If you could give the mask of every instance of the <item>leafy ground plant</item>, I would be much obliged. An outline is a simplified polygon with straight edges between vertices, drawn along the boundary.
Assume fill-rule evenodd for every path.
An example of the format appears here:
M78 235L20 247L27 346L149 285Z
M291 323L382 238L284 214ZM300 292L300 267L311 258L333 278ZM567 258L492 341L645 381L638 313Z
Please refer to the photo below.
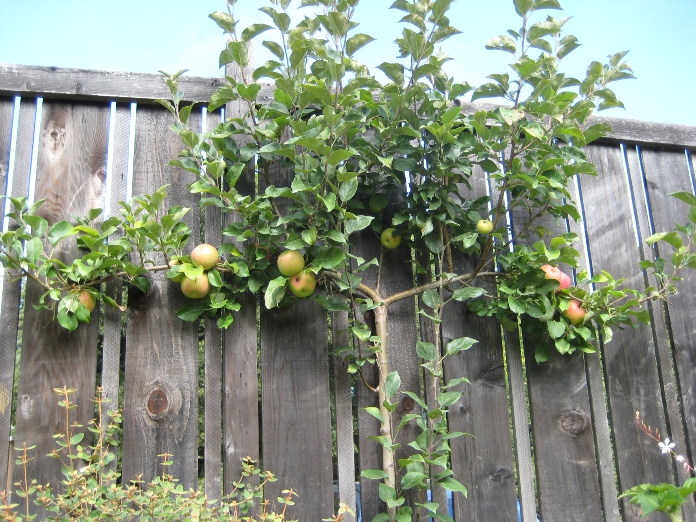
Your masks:
M610 56L606 63L592 62L579 79L563 72L563 61L579 44L577 37L563 33L567 19L548 15L561 9L558 0L513 0L520 26L488 41L487 48L510 55L510 71L492 74L478 87L453 81L442 66L451 59L437 49L458 31L447 16L452 0L396 0L391 7L403 13L404 30L396 41L399 60L378 65L388 82L381 85L355 56L373 37L357 31L353 16L359 0L302 0L300 7L315 10L294 26L288 13L292 0L272 0L261 9L270 21L240 29L234 14L235 0L226 1L227 11L209 15L230 38L218 61L236 70L210 99L209 112L231 103L234 110L218 127L201 133L187 126L193 105L187 105L177 82L183 71L163 75L173 97L159 102L171 112L184 148L172 163L195 176L188 189L200 196L201 207L215 206L231 216L223 244L204 248L211 257L203 261L188 253L189 228L180 220L190 210L176 206L165 211L166 187L123 203L122 213L93 226L97 210L74 225L65 221L50 225L37 214L41 201L29 207L25 200L12 198L14 228L1 236L0 257L9 275L30 278L46 291L37 306L54 309L58 321L71 331L90 319L92 301L104 281L116 276L147 291L149 272L162 271L190 298L177 315L190 322L204 314L217 318L218 327L229 328L245 291L260 295L268 309L311 298L330 311L350 312L353 343L344 350L350 372L360 377L365 364L376 364L380 380L370 386L379 399L369 411L381 424L373 438L382 448L382 469L362 470L363 477L379 480L379 495L387 509L375 520L450 519L441 504L427 501L426 490L436 487L467 494L451 470L449 439L462 435L448 430L447 409L461 397L464 380L444 382L443 361L476 345L468 336L443 343L439 330L444 306L458 300L479 316L495 316L505 329L525 328L539 340L535 358L542 363L552 353L594 352L598 336L608 343L613 328L650 320L642 303L673 293L678 270L696 265L691 251L696 202L691 194L676 195L691 206L690 224L651 238L674 246L673 259L642 263L656 274L659 286L640 291L625 288L606 271L591 277L580 271L575 286L561 270L578 267L575 233L552 237L541 225L543 217L562 222L580 219L569 185L575 175L597 175L582 148L610 132L608 125L591 120L596 111L621 105L609 85L633 76L623 51ZM429 378L428 400L402 388L399 373L390 369L387 329L390 305L420 296L419 314L435 333L414 347ZM425 253L410 262L423 283L387 296L381 285L386 251ZM260 41L274 57L255 69L250 62L250 42L272 31L277 37ZM69 263L54 258L56 244L74 239L87 254ZM379 258L364 260L356 244L366 240L382 242ZM398 418L395 411L404 393L421 409ZM491 195L474 194L471 179L484 172ZM468 93L473 101L494 97L502 106L475 104L465 110L460 98ZM455 272L453 259L469 257L472 268L464 274ZM269 103L258 104L263 79L272 81ZM506 219L510 213L526 217L511 228ZM406 441L404 426L415 425L416 437ZM122 306L102 294L105 303Z
M120 476L115 467L113 448L118 441L121 419L120 412L105 410L106 402L99 389L95 400L97 416L86 432L81 425L70 422L70 413L77 405L70 399L76 390L64 388L54 389L59 398L58 406L62 408L66 417L66 431L55 435L56 449L50 456L61 461L64 478L59 485L43 485L28 476L26 464L31 460L33 447L19 447L16 464L24 468L24 478L15 484L12 503L7 492L1 493L0 520L17 521L33 520L36 515L30 514L30 502L46 506L49 520L64 522L82 520L199 521L260 522L292 522L287 509L295 504L297 494L292 489L284 490L274 505L281 506L277 512L272 509L270 501L264 500L263 489L266 484L278 480L272 473L260 470L256 462L250 458L243 459L241 476L232 492L220 500L208 499L204 494L191 490L186 491L167 470L172 455L160 454L162 473L148 485L137 479L127 485L119 483ZM326 520L341 522L345 513L352 513L348 507L341 504L338 514ZM86 436L95 441L85 446Z

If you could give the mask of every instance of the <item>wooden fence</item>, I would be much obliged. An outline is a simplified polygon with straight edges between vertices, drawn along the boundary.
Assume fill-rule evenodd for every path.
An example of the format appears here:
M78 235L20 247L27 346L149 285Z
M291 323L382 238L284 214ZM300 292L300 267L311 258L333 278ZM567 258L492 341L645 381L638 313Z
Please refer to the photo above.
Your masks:
M6 484L11 428L16 446L36 445L36 458L29 463L31 476L45 482L61 476L56 460L43 457L54 448L53 434L62 428L52 388L64 385L78 389L75 419L86 426L93 413L92 399L98 383L115 402L123 389L123 480L142 474L147 481L158 472L158 454L174 454L171 470L186 488L196 488L202 475L206 493L215 498L233 487L244 455L258 458L281 479L266 491L273 500L282 488L293 487L300 496L294 515L302 521L318 521L334 512L334 484L341 500L354 507L358 470L380 467L380 449L368 437L378 431L377 421L361 409L375 402L375 396L348 376L343 359L334 356L333 347L345 342L340 331L347 318L339 313L330 317L313 301L278 310L257 310L255 297L249 295L230 330L221 333L212 323L205 323L203 344L199 344L199 325L180 321L174 314L184 297L160 274L146 295L131 294L124 328L121 313L103 306L100 319L69 333L28 305L39 295L34 285L4 280L0 322L0 484ZM444 341L467 335L480 340L476 347L451 359L445 368L448 379L464 376L471 380L461 401L450 409L451 429L472 434L452 442L454 471L469 490L468 498L454 497L454 516L457 521L517 521L519 503L524 521L597 521L638 520L638 508L617 500L617 494L638 483L683 481L685 474L634 426L635 412L672 439L689 458L696 457L696 303L696 276L688 274L668 306L651 305L652 325L615 332L614 340L593 355L554 356L542 365L533 360L534 340L501 333L498 322L474 316L457 303L447 305L442 330ZM169 203L195 208L186 221L193 231L192 241L220 242L221 216L213 210L197 213L197 199L185 189L192 175L166 165L181 147L169 113L152 101L169 95L157 75L0 65L0 173L7 195L46 199L43 214L52 223L103 205L107 213L118 213L118 201L170 183ZM691 153L696 147L696 128L613 120L614 135L587 148L588 157L599 166L598 178L581 177L575 188L585 220L569 227L581 234L584 264L590 271L607 270L637 289L649 283L638 268L638 260L656 255L643 239L686 220L686 206L667 195L676 191L694 192L694 168ZM401 373L403 388L421 393L423 381L414 347L419 334L415 302L403 301L390 310L391 365ZM386 253L387 270L381 283L386 295L413 282L406 248ZM189 77L181 82L188 101L204 102L221 80ZM362 518L369 521L380 507L375 481L361 481ZM222 115L201 110L192 115L194 125L211 129ZM365 236L358 247L364 258L378 257L379 241ZM199 456L199 392L204 388L204 449ZM414 411L413 401L404 399L398 412ZM112 283L108 292L117 298L123 289ZM485 191L485 179L474 182L474 190ZM686 517L694 521L696 511L691 504Z

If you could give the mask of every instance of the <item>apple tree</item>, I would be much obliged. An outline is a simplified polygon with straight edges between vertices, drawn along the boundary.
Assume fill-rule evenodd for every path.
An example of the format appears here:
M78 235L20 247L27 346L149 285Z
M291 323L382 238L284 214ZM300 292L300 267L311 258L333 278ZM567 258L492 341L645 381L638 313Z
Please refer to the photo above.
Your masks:
M466 336L443 345L438 330L443 308L451 301L466 302L474 314L497 317L504 328L518 329L518 320L540 340L536 360L545 361L550 350L594 352L598 335L610 341L612 328L650 319L640 306L646 300L661 299L673 291L678 270L696 264L691 250L696 212L693 195L677 195L691 206L691 223L650 239L666 241L676 249L671 262L645 262L643 268L655 270L661 285L642 292L625 288L605 271L591 278L581 271L574 286L558 266L578 267L572 232L549 238L541 219L578 220L580 216L568 187L575 175L597 175L595 166L587 160L582 147L607 134L609 126L591 121L596 111L622 105L609 86L615 81L634 77L622 51L609 57L608 63L592 62L579 79L563 72L563 59L580 44L575 36L563 34L567 19L551 16L562 7L557 0L513 0L520 26L488 41L486 48L510 54L510 72L491 74L488 82L476 87L450 79L443 66L450 58L437 49L458 32L447 16L452 0L396 0L391 7L403 12L404 29L396 42L400 59L378 65L388 82L380 84L355 55L374 38L357 30L353 17L360 0L302 0L301 6L316 10L294 26L288 13L292 0L271 0L262 9L270 22L240 29L234 13L235 0L226 0L227 10L209 15L230 37L218 60L241 71L238 78L228 77L207 105L211 112L233 101L245 110L205 133L188 127L192 106L184 104L177 80L183 72L164 75L173 99L159 101L171 112L184 148L172 163L196 176L189 190L201 196L201 207L213 205L236 217L223 233L228 242L199 247L184 255L190 231L181 220L189 208L162 209L167 187L122 204L122 214L91 226L99 210L75 225L63 221L50 227L25 200L12 198L14 228L1 236L0 257L8 274L35 279L46 291L38 306L54 308L58 322L70 330L89 320L94 298L104 281L117 277L146 289L148 271L163 271L190 298L178 315L191 322L208 313L222 329L232 324L243 293L262 294L265 307L291 306L296 299L313 298L330 311L350 311L352 335L369 350L349 353L351 372L358 375L366 364L377 364L379 406L368 410L382 425L375 439L383 448L383 469L363 471L364 476L382 481L378 490L388 509L378 520L411 520L414 510L442 520L449 519L421 494L433 484L464 493L467 489L451 474L448 440L461 434L448 431L447 410L460 398L459 382L443 382L443 360L477 343ZM397 426L393 415L401 377L389 369L387 327L390 305L419 295L427 308L418 312L434 325L435 339L413 346L434 384L437 403L428 405L417 395L406 391L425 413L405 415ZM426 255L412 260L415 271L430 280L390 296L362 281L366 268L384 269L379 259L362 259L354 244L360 235L380 238L383 249L407 246ZM62 240L74 235L87 254L67 265L53 258L52 249ZM260 189L255 197L236 188L254 160ZM470 198L471 178L482 170L492 186L489 196ZM255 68L250 65L250 44L257 38L274 58ZM453 253L471 257L474 268L465 274L453 271ZM273 101L259 105L260 79L273 82ZM422 433L414 440L401 440L402 427L414 421ZM290 185L276 187L273 175L279 168L293 173ZM528 217L523 225L509 228L506 215L522 211ZM502 104L462 106L464 95L475 101L492 97ZM408 459L395 460L395 449L408 444L414 450ZM403 492L418 490L417 501L408 506ZM494 291L484 289L483 280L494 282ZM362 318L373 315L374 325L367 325ZM113 307L122 305L102 295Z

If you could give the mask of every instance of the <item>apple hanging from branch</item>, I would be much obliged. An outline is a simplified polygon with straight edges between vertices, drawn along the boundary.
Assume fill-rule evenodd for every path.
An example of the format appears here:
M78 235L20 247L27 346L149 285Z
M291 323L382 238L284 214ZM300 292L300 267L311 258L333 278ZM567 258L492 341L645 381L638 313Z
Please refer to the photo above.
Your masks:
M545 279L554 279L559 281L559 285L558 289L562 290L570 287L571 280L569 276L563 272L557 267L547 264L540 266L541 270L545 272Z

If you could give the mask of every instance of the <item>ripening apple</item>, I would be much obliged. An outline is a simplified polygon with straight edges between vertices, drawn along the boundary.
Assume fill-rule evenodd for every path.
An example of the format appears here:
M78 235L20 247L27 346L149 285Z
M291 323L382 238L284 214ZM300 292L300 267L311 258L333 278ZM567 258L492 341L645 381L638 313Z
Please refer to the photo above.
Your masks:
M570 287L570 277L558 268L547 264L540 266L541 270L545 272L545 279L554 279L559 281L559 289L566 289Z
M316 275L309 269L300 272L292 276L289 280L290 291L297 297L307 297L311 295L315 289L316 285Z
M490 234L493 230L493 222L487 219L482 219L477 222L477 230L479 234L481 234L485 235Z
M210 287L208 277L206 273L204 273L194 280L185 276L184 277L181 282L181 289L183 294L187 297L195 299L199 299L204 297L208 294Z
M296 250L286 250L280 254L277 260L277 266L282 275L289 277L299 273L305 268L305 262L302 254Z
M90 313L93 311L96 305L96 298L92 293L87 290L82 290L79 294L78 299L80 304L84 305Z
M562 312L565 317L569 319L572 325L577 325L583 322L586 314L586 312L580 305L580 301L572 300L568 303L568 307L566 311Z
M397 248L400 244L401 240L401 235L396 234L396 229L392 227L386 229L382 232L380 240L382 245L386 248L391 249Z
M195 247L190 254L192 264L197 267L202 266L204 270L209 270L217 264L219 260L219 253L215 247L207 243L203 243Z

